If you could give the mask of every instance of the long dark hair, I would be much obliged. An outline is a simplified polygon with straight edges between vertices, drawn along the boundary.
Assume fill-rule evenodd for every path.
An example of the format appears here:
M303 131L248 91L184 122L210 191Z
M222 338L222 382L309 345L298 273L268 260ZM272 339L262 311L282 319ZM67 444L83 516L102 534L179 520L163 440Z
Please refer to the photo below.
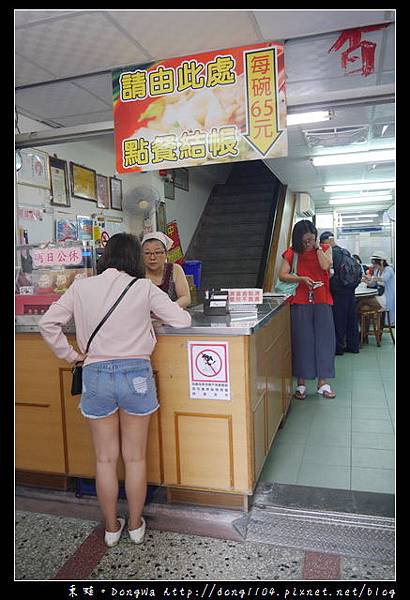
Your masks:
M383 259L372 259L372 262L379 266L389 266L387 260ZM382 264L383 263L385 264Z
M97 263L97 273L100 274L109 268L114 268L120 271L124 271L131 276L141 278L145 278L145 273L142 265L141 254L141 245L137 237L131 234L125 233L119 233L114 235L109 239L102 255Z
M302 241L303 235L307 233L312 233L315 235L315 239L317 239L317 229L310 220L304 219L295 224L292 234L292 247L295 252L299 254L303 253L304 247Z

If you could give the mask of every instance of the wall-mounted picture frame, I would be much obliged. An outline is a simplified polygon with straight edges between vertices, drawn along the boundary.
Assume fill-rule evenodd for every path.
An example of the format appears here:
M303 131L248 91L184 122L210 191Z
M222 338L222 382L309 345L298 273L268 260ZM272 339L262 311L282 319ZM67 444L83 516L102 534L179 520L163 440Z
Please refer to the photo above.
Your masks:
M110 191L111 205L111 209L122 211L122 180L118 178L114 177L110 177Z
M106 209L110 209L110 197L109 184L108 177L97 173L96 177L97 199L97 207Z
M17 183L19 184L47 189L50 189L50 179L49 156L46 152L31 148L28 148L19 150L21 159L21 166L17 174Z
M165 179L164 182L164 198L168 199L175 200L175 187L173 179L169 181Z
M69 191L67 162L54 156L50 156L49 159L50 177L51 185L50 204L55 205L69 207L71 206L71 200Z
M173 169L173 174L174 184L176 187L181 189L185 191L189 191L189 170L186 168L176 168L178 169Z
M76 197L96 202L97 198L96 185L96 171L73 162L70 162L71 194Z
M156 203L156 230L165 233L166 231L166 226L167 222L166 217L166 203L163 201L161 201Z

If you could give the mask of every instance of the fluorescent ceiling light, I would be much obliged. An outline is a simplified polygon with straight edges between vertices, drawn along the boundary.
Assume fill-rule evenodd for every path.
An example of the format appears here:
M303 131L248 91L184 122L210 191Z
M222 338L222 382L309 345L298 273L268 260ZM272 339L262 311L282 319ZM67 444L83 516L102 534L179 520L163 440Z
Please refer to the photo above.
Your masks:
M306 123L316 122L329 120L331 117L331 111L312 111L310 112L294 114L287 114L287 125L290 126L299 124Z
M378 224L376 223L372 220L358 220L358 221L346 223L342 223L341 226L343 227L348 226L352 226L358 224L363 224L367 223Z
M395 149L390 149L388 150L378 150L366 152L357 152L325 155L312 157L311 160L314 166L339 165L346 164L361 163L376 162L391 161L395 159Z
M344 220L351 219L356 219L373 217L378 217L378 213L366 214L358 213L357 216L348 214L350 215L341 214L340 213L339 218Z
M344 198L342 199L347 199L355 197L359 197L364 198L368 197L383 196L390 195L390 192L385 190L374 190L376 191L366 192L360 192L360 195L353 193L346 196L342 194L342 195L333 196L329 199L339 199Z
M392 194L384 192L382 193L373 193L356 195L344 196L331 196L329 201L346 201L348 202L352 200L356 201L361 201L366 202L374 200L377 201L386 200L392 200Z
M387 180L389 181L371 182L366 182L350 184L346 184L328 185L324 186L324 191L329 193L334 192L338 192L368 190L389 190L395 188L395 180Z
M377 202L384 202L393 200L391 195L387 195L385 196L376 196L374 197L370 196L362 197L348 198L332 199L328 201L329 205L335 205L339 204L343 205L352 204L363 204Z

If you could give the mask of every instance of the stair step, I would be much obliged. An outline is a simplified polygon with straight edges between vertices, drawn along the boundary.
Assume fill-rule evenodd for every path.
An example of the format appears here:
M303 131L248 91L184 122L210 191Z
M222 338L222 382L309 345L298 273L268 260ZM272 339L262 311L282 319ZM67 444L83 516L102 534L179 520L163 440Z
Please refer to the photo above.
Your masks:
M267 204L271 204L274 197L274 192L256 192L254 191L246 193L242 192L240 193L225 195L217 194L210 196L209 203L212 207L216 204L229 206L236 205L240 205L247 206L253 202L264 202Z
M228 178L225 183L228 184L236 184L249 182L249 184L253 184L272 183L274 184L278 182L273 173L267 172L265 173L252 173L254 174L243 173L236 175L231 174Z
M257 272L259 267L259 259L251 259L243 258L243 254L241 260L231 259L222 260L218 259L207 259L206 264L203 264L202 271L203 274L216 273L226 273Z
M246 214L253 213L260 213L265 214L270 212L272 202L250 200L249 203L231 203L227 204L223 202L220 203L216 202L207 207L203 217L225 214L237 214L242 213Z
M249 237L256 237L260 235L264 235L266 228L266 222L261 222L240 224L234 223L227 229L225 225L220 225L218 224L210 229L201 229L199 233L200 237L204 234L205 239L212 238L212 239L222 237L227 240L230 237L243 237L245 234Z
M224 245L208 244L201 247L201 251L197 253L198 257L203 256L208 261L215 259L223 261L224 259L234 258L238 260L242 260L244 250L243 239L238 241L237 245L225 246L225 239L223 241ZM263 245L255 246L253 243L252 246L248 246L246 250L246 256L249 258L253 258L260 259L263 249Z
M275 182L260 183L252 184L238 184L237 182L234 184L228 184L230 183L222 184L218 184L214 186L212 190L211 197L215 195L222 196L228 196L247 193L266 193L272 195L274 194L276 187Z
M206 227L213 227L218 224L226 227L229 226L250 223L257 223L261 221L261 219L265 220L265 227L267 218L268 219L269 215L268 211L262 212L254 212L244 211L239 213L233 213L212 215L208 215L204 216L204 221L206 221Z
M230 288L253 287L257 287L257 274L251 273L231 274L233 273L219 274L214 273L205 279L205 277L201 278L201 289L209 289L214 288L218 289L223 288Z

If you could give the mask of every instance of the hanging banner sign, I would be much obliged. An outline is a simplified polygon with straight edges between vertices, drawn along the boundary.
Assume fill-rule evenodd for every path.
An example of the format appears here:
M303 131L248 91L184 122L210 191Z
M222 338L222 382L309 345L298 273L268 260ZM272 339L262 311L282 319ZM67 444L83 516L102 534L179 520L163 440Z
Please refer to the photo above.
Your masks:
M286 108L284 62L284 44L276 42L265 43L164 60L160 62L117 69L112 72L113 88L113 106L117 173L122 173L194 166L213 163L250 160L287 156Z
M189 378L190 388L190 398L195 399L230 400L231 396L229 376L228 351L228 342L217 343L213 342L196 342L188 341Z
M172 247L167 252L167 259L169 262L181 264L181 266L184 262L184 256L182 250L178 229L177 222L174 220L166 225L166 235L171 238L174 242Z

